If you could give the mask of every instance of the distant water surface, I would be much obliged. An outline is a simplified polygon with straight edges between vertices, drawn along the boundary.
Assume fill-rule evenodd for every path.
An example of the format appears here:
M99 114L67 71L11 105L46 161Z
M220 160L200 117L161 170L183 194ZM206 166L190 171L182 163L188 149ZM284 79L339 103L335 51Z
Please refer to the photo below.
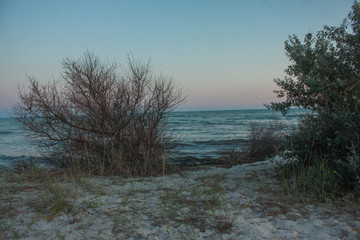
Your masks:
M26 140L25 135L26 137L26 132L24 128L21 123L19 123L16 119L12 118L0 118L0 168L8 165L12 162L22 160L26 160L30 158L35 158L39 157L38 151L36 151L36 147L31 144Z
M291 110L285 118L280 113L264 109L256 110L242 110L220 111L205 111L175 112L171 113L168 120L171 133L175 138L182 141L175 149L170 152L170 158L175 162L181 162L189 158L210 159L218 158L221 151L236 148L241 148L246 140L249 133L249 126L250 122L266 123L273 119L277 119L286 123L290 122L295 123L298 121L299 115L304 112L300 110ZM22 125L17 120L10 118L0 118L0 167L8 166L11 162L19 160L34 159L39 159L40 156L39 151L34 145L25 140L26 132Z
M218 111L203 111L181 112L173 112L169 120L170 127L173 131L173 135L183 140L174 150L172 156L175 161L181 161L189 158L212 159L220 157L222 152L231 149L241 149L248 137L250 129L250 122L264 123L268 123L273 120L279 120L287 125L292 124L297 124L300 115L304 113L304 110L293 109L284 117L278 112L265 109L258 109L254 110L240 110Z

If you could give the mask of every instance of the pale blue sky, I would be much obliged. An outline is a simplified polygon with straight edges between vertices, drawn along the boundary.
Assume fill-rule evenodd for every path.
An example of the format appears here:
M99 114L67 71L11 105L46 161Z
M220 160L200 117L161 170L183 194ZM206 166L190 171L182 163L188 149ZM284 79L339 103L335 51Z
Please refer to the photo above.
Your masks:
M175 0L131 1L49 0L0 0L0 117L6 116L5 110L11 110L11 105L17 101L17 84L27 84L26 73L44 83L51 78L59 78L61 70L61 60L66 57L79 58L87 48L103 59L116 60L121 63L125 62L127 53L132 53L135 57L147 61L150 57L155 72L173 76L176 82L183 87L187 100L179 109L186 110L261 108L262 104L276 99L272 91L276 88L272 78L284 76L284 70L289 64L284 52L284 41L293 33L302 38L306 33L319 31L323 25L339 25L350 11L353 0L237 0Z

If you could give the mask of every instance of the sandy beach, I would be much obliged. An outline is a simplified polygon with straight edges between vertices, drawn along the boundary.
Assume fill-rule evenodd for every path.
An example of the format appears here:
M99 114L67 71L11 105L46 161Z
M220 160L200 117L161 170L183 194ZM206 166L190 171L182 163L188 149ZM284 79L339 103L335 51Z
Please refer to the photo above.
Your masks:
M60 181L44 180L25 181L18 177L1 174L0 193L0 239L360 239L360 217L357 211L348 207L337 207L331 204L320 204L314 205L294 202L284 197L276 177L276 165L273 158L265 161L225 168L205 166L188 169L169 176L125 179L117 177L66 178Z

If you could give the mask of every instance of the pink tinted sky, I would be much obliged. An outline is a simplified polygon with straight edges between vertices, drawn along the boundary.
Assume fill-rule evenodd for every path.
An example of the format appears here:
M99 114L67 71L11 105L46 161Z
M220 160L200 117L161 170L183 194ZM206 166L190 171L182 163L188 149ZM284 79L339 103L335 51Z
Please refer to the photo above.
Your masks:
M64 0L58 1L36 0L0 0L0 117L6 117L17 99L17 84L27 85L27 75L35 77L42 83L52 78L59 79L61 72L61 60L66 57L79 58L87 48L105 60L116 60L121 63L125 62L127 53L132 53L135 57L146 61L150 57L156 73L173 76L176 82L183 87L187 100L178 110L201 110L262 108L264 103L275 100L273 78L284 76L284 69L290 64L285 56L283 48L288 35L295 34L302 38L306 33L319 31L324 25L339 25L351 10L352 0L250 0L246 1L230 0L226 1L200 0L168 1L164 0L142 1L116 1Z

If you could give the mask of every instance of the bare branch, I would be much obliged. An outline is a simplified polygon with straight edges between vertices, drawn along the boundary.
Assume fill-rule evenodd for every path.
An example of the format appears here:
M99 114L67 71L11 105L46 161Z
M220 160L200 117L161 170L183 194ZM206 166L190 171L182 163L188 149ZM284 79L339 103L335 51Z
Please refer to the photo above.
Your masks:
M19 87L19 94L20 102L13 108L16 118L25 125L39 141L41 147L47 147L51 155L50 161L57 166L69 167L82 166L78 170L82 170L98 172L102 169L109 173L121 174L129 176L162 173L162 161L165 150L170 148L171 142L166 135L166 115L173 110L184 100L179 87L175 85L171 78L153 77L150 62L144 64L134 60L134 56L128 56L128 68L123 71L122 76L117 73L118 63L104 63L93 54L87 51L81 60L64 59L62 63L64 69L61 81L41 85L34 79L28 76L30 83L28 90Z

